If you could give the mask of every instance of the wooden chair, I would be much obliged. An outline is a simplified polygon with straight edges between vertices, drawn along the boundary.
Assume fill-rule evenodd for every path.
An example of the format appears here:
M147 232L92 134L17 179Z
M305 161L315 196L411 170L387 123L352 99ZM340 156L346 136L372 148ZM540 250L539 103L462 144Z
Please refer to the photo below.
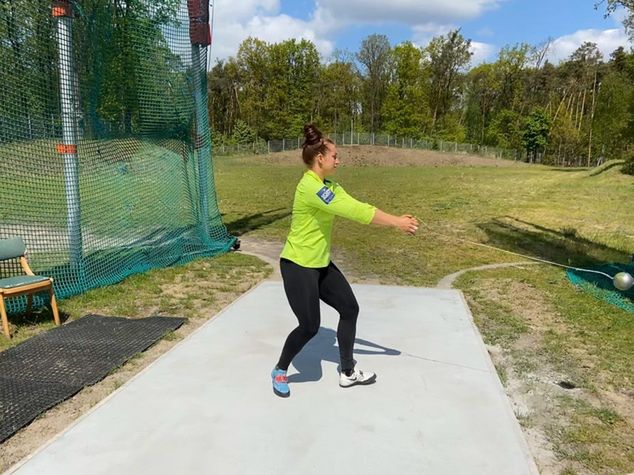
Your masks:
M24 275L21 275L0 279L0 313L2 321L3 331L7 337L11 337L5 303L5 298L27 294L27 311L31 310L33 294L44 291L48 291L50 296L50 303L56 325L60 325L60 320L59 316L53 288L53 279L49 277L35 275L29 266L25 256L26 248L24 241L20 236L9 239L0 240L0 262L14 259L18 259Z

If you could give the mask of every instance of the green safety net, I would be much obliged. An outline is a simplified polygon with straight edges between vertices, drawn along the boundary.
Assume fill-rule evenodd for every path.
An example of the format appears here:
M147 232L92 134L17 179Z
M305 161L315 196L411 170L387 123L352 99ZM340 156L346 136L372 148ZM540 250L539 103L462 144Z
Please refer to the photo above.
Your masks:
M615 288L612 281L606 277L599 274L568 269L566 272L569 279L573 284L594 296L611 304L630 312L634 313L634 287L627 291L621 291ZM620 272L626 272L634 276L634 263L630 264L609 264L591 268L591 270L596 270L607 274L613 276Z
M228 251L235 242L223 223L217 204L211 160L211 143L208 123L206 74L209 37L209 7L204 0L83 0L79 1L15 0L0 2L0 239L21 235L27 244L29 262L36 272L53 276L57 295L63 297L122 280L129 275ZM0 265L0 278L16 272L15 262Z

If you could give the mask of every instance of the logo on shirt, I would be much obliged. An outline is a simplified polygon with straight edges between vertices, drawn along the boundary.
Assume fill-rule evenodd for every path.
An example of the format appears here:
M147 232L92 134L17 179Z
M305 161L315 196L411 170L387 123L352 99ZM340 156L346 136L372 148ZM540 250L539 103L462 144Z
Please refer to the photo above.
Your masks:
M335 196L334 192L325 186L324 187L320 189L317 193L317 195L325 204L329 204L334 198Z

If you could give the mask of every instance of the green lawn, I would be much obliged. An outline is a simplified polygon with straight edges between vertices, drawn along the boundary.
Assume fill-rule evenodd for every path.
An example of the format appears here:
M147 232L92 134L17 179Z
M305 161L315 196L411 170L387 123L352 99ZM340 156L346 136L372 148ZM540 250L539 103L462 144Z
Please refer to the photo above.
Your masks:
M197 199L192 188L196 182L193 160L184 160L181 154L182 144L176 143L159 145L131 140L82 142L79 148L80 194L83 226L98 234L116 236L130 228L149 226L183 226L196 222L192 207L196 206ZM64 159L54 151L54 142L38 141L31 143L8 144L0 148L0 187L12 193L0 195L0 222L13 222L54 225L60 225L67 222Z
M634 196L634 179L612 170L591 178L586 171L560 171L538 166L498 168L488 167L349 167L337 171L337 180L354 196L395 214L408 212L416 215L424 223L417 237L402 236L396 232L342 221L335 227L333 247L345 251L355 272L374 274L388 281L411 285L432 285L445 275L460 269L481 264L518 260L512 256L468 246L426 231L492 244L509 250L580 265L611 261L624 262L634 249L634 223L631 204ZM248 159L222 156L215 161L218 194L225 221L236 232L249 231L276 239L283 239L288 229L294 189L301 173L301 167L266 163L258 156Z

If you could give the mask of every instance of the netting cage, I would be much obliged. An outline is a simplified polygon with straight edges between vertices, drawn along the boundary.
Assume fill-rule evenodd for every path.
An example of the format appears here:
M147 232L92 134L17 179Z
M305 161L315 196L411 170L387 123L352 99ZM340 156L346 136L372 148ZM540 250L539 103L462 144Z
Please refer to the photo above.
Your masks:
M207 53L210 46L209 5L205 0L0 0L0 229L0 239L21 235L27 244L30 264L38 272L54 276L55 289L60 298L119 281L132 274L228 251L235 242L221 219L215 191L207 107ZM13 271L6 265L1 268L2 278Z

